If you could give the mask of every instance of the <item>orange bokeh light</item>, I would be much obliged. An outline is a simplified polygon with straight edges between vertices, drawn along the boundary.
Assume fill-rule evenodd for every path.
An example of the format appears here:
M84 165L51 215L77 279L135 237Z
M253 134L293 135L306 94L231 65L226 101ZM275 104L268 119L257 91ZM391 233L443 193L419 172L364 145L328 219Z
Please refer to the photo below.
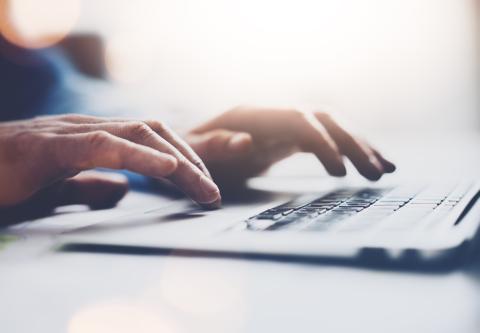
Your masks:
M0 0L0 31L4 37L12 43L22 47L31 48L44 48L56 44L71 32L79 17L81 8L80 0Z
M121 333L128 333L132 332L145 333L172 333L177 332L170 321L164 318L162 313L162 309L149 306L138 302L130 301L114 301L110 302L94 304L87 307L79 309L70 320L68 327L68 333L106 333L110 332Z

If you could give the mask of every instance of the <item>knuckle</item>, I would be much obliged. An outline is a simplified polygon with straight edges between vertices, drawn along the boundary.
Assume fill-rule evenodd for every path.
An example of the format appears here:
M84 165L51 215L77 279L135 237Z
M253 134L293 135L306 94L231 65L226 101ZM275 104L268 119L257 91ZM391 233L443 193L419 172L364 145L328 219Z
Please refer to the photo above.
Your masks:
M192 164L194 165L201 170L203 170L204 166L204 165L201 159L197 157L193 157L192 160Z
M128 130L130 134L137 138L143 139L147 139L153 135L153 131L152 130L145 122L139 122L141 121L137 122L134 122L128 125Z
M178 160L179 164L188 165L189 160L182 154L175 149L170 154L172 155Z
M174 151L170 154L175 157L177 161L178 165L180 165L183 167L191 168L189 166L190 161L183 155Z
M96 131L89 134L88 133L87 140L89 146L89 149L97 149L103 146L108 139L110 138L110 134L106 131L100 130L101 131Z
M157 133L160 135L168 131L168 127L164 122L157 120L149 120L145 122L147 125Z
M99 158L109 161L110 167L120 169L123 167L122 154L127 147L117 144L117 142L112 140L115 137L107 131L100 130L90 133L86 136L87 144L83 146L80 154L82 158L80 160L82 170L83 169L89 169L95 167L96 160ZM127 151L126 155L129 155Z

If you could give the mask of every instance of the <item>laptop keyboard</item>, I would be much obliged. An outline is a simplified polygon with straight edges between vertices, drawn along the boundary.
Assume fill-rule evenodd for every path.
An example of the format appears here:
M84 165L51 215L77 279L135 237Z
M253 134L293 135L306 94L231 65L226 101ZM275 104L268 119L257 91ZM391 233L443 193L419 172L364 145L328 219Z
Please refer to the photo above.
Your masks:
M428 217L435 217L436 221L445 216L460 202L467 192L470 186L465 184L462 185L438 185L433 187L405 186L393 188L344 188L316 197L302 197L262 212L245 221L247 230L262 231L294 230L305 231L358 231L378 227L389 230L398 230L420 225L419 221L429 221Z

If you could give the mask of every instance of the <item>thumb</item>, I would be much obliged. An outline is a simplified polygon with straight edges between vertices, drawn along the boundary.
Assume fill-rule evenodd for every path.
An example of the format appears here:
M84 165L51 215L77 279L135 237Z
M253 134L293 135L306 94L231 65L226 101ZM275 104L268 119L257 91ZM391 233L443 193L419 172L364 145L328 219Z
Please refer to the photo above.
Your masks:
M94 209L99 209L113 207L124 197L128 190L128 181L123 175L110 173L92 172L86 172L80 174L76 177L64 180L46 191L51 193L43 193L54 207L59 206L77 204L87 205Z
M110 174L91 171L82 173L73 178L62 180L38 192L31 198L27 201L16 206L0 210L2 217L0 225L5 226L44 216L51 213L54 208L63 205L80 204L87 205L94 209L108 208L114 206L126 193L128 189L128 183L126 177L118 174Z
M234 158L240 155L245 155L251 151L253 143L251 135L245 132L237 132L221 129L206 131L208 132L190 134L187 141L200 157L206 162L210 162L221 161Z

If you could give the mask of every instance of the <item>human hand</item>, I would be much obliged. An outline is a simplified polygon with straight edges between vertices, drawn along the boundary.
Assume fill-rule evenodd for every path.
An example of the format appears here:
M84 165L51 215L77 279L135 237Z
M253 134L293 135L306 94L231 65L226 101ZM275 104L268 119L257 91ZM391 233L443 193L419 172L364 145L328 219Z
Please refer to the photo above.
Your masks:
M264 109L248 107L238 107L221 115L189 132L185 139L206 164L217 183L226 184L235 184L266 170L274 163L289 156L294 153L302 151L315 154L324 166L328 173L334 176L344 176L346 172L342 156L349 158L361 175L370 180L377 180L385 173L392 173L396 167L368 144L350 134L336 123L328 114L322 112L306 113L288 109Z
M96 168L125 169L155 178L167 179L176 185L195 201L210 209L220 206L220 193L200 158L189 146L165 125L157 121L136 121L121 119L111 119L77 115L66 115L34 118L29 120L0 123L0 208L14 206L34 198L53 206L65 204L81 203L96 207L115 204L126 193L127 185L125 179L113 178L100 174L77 175L82 171Z

